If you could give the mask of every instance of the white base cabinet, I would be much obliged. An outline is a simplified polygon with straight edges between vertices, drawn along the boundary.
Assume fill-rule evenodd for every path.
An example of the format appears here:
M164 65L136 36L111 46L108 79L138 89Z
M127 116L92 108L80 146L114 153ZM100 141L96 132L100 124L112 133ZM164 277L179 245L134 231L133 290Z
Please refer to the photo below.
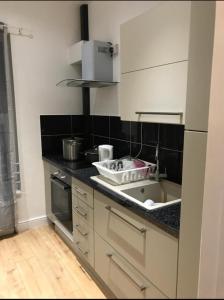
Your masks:
M126 260L96 233L95 234L95 269L98 274L105 282L116 296L121 299L123 298L142 299L163 299L168 298L158 290L151 282L146 279Z
M72 191L73 213L73 243L72 247L76 253L80 257L91 266L117 298L122 298L154 299L161 298L176 298L177 266L178 240L152 224L143 219L104 195L73 178ZM49 186L49 173L55 168L45 162L45 170L46 182ZM50 200L49 187L46 191L46 197ZM48 215L50 210L48 206Z
M73 221L73 234L74 248L77 253L84 259L94 268L94 242L93 219L93 189L78 180L73 178L72 183L72 199Z
M89 262L92 267L94 267L94 234L93 229L80 218L80 216L75 213L73 213L73 232L74 246L77 251L83 258Z
M178 240L156 227L132 213L126 209L95 190L94 197L94 230L126 260L145 277L170 298L176 298L177 267L178 247ZM97 243L95 240L95 258L97 254Z

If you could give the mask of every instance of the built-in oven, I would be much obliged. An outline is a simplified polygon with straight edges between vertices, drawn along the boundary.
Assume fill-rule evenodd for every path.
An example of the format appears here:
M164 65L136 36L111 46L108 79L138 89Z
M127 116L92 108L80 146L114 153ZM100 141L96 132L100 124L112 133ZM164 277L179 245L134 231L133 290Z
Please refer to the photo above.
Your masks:
M72 218L72 201L71 180L72 182L71 176L68 175L62 171L59 170L51 174L51 207L52 213L62 226L66 229L72 234L73 229Z

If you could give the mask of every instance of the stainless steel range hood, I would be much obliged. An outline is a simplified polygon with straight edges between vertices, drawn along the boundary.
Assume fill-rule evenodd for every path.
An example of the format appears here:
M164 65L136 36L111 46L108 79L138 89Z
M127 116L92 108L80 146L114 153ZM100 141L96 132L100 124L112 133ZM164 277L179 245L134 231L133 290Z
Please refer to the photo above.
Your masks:
M105 87L112 86L118 83L119 82L115 82L97 81L92 80L76 79L65 79L56 84L57 86L64 87L80 87L85 88L83 87L94 88L100 88Z
M81 48L81 57L82 73L81 78L75 79L76 78L69 79L65 79L56 84L57 86L68 87L84 87L99 88L111 86L118 83L113 81L113 48L111 43L99 41L84 41Z

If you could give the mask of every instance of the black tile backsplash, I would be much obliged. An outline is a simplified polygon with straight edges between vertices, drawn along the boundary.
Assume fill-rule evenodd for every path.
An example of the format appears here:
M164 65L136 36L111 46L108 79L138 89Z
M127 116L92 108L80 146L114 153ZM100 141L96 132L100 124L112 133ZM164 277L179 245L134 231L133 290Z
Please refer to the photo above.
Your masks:
M92 133L96 135L105 136L109 136L109 117L105 116L93 116L92 119Z
M105 144L109 144L109 135L108 137L104 137L93 135L92 142L94 143L91 145L98 145Z
M131 124L131 141L136 143L140 143L141 141L141 129L142 123L138 122L130 122Z
M74 115L72 116L71 117L71 128L72 134L82 133L86 132L86 126L87 122L86 121L86 117L83 115Z
M159 138L160 140L160 147L167 148L169 149L182 151L183 150L184 132L184 127L183 125L165 124L160 124Z
M142 123L142 140L143 144L155 146L158 144L159 136L159 124L151 123Z
M130 142L114 139L111 138L110 140L110 144L114 146L113 151L113 155L115 159L120 158L125 156L130 155Z
M42 155L52 154L53 155L62 155L62 139L69 137L68 135L43 135L41 136L42 148Z
M121 122L120 117L110 117L110 138L120 139L130 141L130 122L128 121L122 121Z
M160 171L161 173L165 172L165 168L166 170L168 180L181 184L182 178L182 167L183 153L179 151L176 151L164 149L161 148L159 154L160 167Z
M155 155L156 147L152 146L144 145L141 146L141 144L131 143L131 155L132 157L136 157L138 154L138 158L140 158L140 159L154 163L155 163Z
M62 142L63 138L75 136L75 135L84 137L84 149L89 148L91 144L89 135L86 135L87 126L90 122L85 116L81 115L41 115L40 118L41 135L42 151L42 155L51 154L57 154L62 155Z
M85 137L85 149L93 145L110 144L114 146L114 158L119 158L128 155L135 157L139 153L139 158L151 162L155 162L155 153L158 142L160 147L159 153L160 165L160 173L166 169L168 179L177 183L181 183L182 179L183 142L184 138L184 126L180 125L166 124L148 123L121 121L120 117L108 116L82 116L41 116L42 154L55 154L62 153L62 138L68 136L81 135ZM141 125L142 127L142 150L141 147Z
M71 124L71 116L69 115L43 115L45 116L40 116L41 126L41 134L44 135L53 135L66 134L70 134L72 133Z

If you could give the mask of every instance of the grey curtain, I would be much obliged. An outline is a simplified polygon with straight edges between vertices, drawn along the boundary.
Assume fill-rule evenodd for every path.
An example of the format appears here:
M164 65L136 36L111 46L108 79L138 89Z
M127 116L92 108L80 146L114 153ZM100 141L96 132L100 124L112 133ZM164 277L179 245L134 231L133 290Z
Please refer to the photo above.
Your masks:
M0 22L0 236L10 234L15 232L15 214L14 203L16 192L17 172L19 171L17 168L18 158L17 139L15 113L15 107L13 83L12 69L11 52L9 35L6 28Z

